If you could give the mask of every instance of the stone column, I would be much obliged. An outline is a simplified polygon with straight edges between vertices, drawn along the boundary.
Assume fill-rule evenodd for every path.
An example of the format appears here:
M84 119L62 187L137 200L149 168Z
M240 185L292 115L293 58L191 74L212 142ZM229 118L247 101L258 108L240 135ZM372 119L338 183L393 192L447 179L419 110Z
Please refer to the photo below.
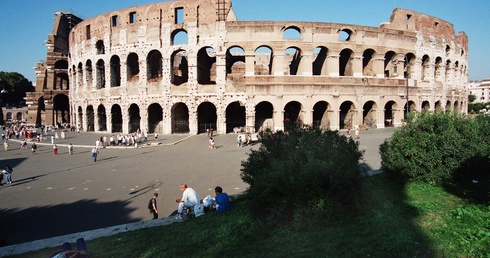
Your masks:
M255 55L253 54L246 54L245 57L245 76L253 76L255 72L254 70L255 68L255 63L254 65L255 59Z
M284 75L284 55L282 54L275 54L273 58L273 62L271 75L277 76L281 76Z
M327 66L327 76L334 77L339 77L339 55L329 55L326 60Z

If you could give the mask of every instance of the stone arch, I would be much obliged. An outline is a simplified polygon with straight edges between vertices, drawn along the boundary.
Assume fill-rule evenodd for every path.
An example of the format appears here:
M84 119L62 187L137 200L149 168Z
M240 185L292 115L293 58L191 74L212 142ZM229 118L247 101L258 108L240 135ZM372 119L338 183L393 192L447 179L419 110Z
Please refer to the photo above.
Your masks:
M346 101L341 104L339 113L340 119L339 118L340 123L339 128L342 129L350 129L354 128L354 123L355 123L354 119L356 110L355 107L354 103L350 101Z
M376 73L374 65L374 57L376 53L375 50L371 49L366 49L363 53L363 59L362 57L363 66L362 70L363 76L376 76Z
M141 116L140 115L140 109L138 105L133 103L130 106L128 109L129 120L128 127L128 132L130 133L135 132L139 129L140 129Z
M171 58L172 75L171 79L171 83L175 85L180 85L188 82L188 76L189 72L188 59L187 52L184 50L180 49L172 53Z
M92 105L88 105L86 109L86 122L87 126L86 131L89 132L93 131L95 130L94 125L94 109Z
M187 45L188 43L188 34L186 30L182 29L176 29L178 30L174 30L171 35L171 45Z
M424 55L422 58L422 80L426 81L427 80L429 79L430 63L430 57L428 55Z
M76 78L77 78L76 83L77 84L77 88L80 88L83 83L83 74L84 70L83 65L80 61L77 66L76 73L75 79Z
M443 81L442 66L443 68L442 58L440 57L436 57L435 61L434 78L435 81Z
M234 132L234 128L244 128L246 124L246 118L245 107L242 102L236 101L229 104L226 109L226 133Z
M86 62L85 67L86 73L86 77L87 85L89 85L91 86L93 82L93 71L92 62L89 58Z
M150 51L147 57L147 76L148 80L154 79L161 79L163 66L162 68L162 54L157 50L153 50L151 51Z
M273 54L273 49L268 46L260 46L255 50L254 57L254 74L257 75L270 75L272 74Z
M289 26L285 28L283 28L283 39L290 39L288 40L294 39L298 39L298 40L302 38L301 34L301 30L299 27L295 26Z
M226 74L232 74L236 75L241 76L245 75L245 54L244 49L238 46L233 46L228 49L226 53Z
M401 119L397 118L400 116L397 103L396 102L391 100L386 103L384 109L384 126L387 127L393 127L395 121L399 121ZM397 119L399 120L394 120Z
M40 97L37 102L37 106L36 123L36 127L40 127L45 124L45 101L44 97Z
M154 103L148 106L148 132L151 133L158 132L162 132L163 127L158 125L162 124L163 118L163 109L161 105L157 103Z
M211 129L216 130L217 116L216 110L217 112L217 110L214 104L206 101L200 104L197 109L198 123L198 133L202 133L207 131L207 129Z
M377 104L373 101L367 101L363 106L363 122L362 124L366 126L368 128L377 128L377 114L376 116L377 110Z
M445 78L446 82L449 82L451 78L450 72L452 68L451 65L452 64L451 60L448 59L446 62L445 67Z
M171 109L172 121L172 133L188 133L190 132L189 127L189 110L186 104L181 102L174 104Z
M426 112L430 110L430 105L429 101L423 101L421 107L421 112Z
M55 75L55 80L54 82L55 84L53 88L55 90L69 90L69 77L67 73L65 72L56 72Z
M110 83L110 87L117 87L121 85L121 77L120 66L121 68L120 60L119 56L115 55L113 55L110 60L110 78L111 82Z
M99 54L104 54L105 52L105 48L103 40L98 40L96 43L96 53Z
M290 101L285 105L284 110L284 114L283 121L286 122L302 122L304 121L302 111L302 105L300 102L296 101Z
M341 41L351 41L352 37L354 33L353 30L352 30L348 28L345 28L338 30L338 40Z
M443 111L442 102L440 101L436 101L434 109L435 109L435 112L439 112Z
M415 76L413 74L414 72L414 68L416 64L416 56L412 53L408 53L405 55L404 66L404 78L408 78L411 79Z
M449 99L446 103L445 110L448 111L452 110L451 100L450 102Z
M256 132L261 131L268 129L273 130L274 128L273 114L274 110L273 111L273 106L270 102L266 101L262 101L255 106L255 130Z
M104 105L100 104L97 109L97 125L98 131L107 131L107 117L106 110Z
M112 132L122 132L123 126L122 110L120 106L121 105L115 104L111 107L111 116Z
M350 49L346 48L341 51L339 57L339 76L352 76L353 74L353 65L352 60L354 52Z
M288 64L287 71L288 71L287 75L297 75L299 71L302 55L301 49L297 48L299 47L288 47L284 52L284 64Z
M312 64L312 74L315 75L327 75L327 66L325 61L326 61L328 53L328 48L323 46L319 46L315 48L313 52L313 57L314 55L315 59Z
M83 119L83 110L81 106L78 106L77 110L77 114L78 118L77 121L78 125L77 123L77 128L78 130L82 130L83 122L82 123Z
M394 76L395 70L395 64L393 64L399 61L396 58L396 53L393 51L389 51L385 53L384 60L384 73L386 78L391 77L389 76Z
M97 82L96 87L97 89L101 89L105 88L105 64L104 60L100 59L99 59L96 64L96 80Z
M313 107L313 126L321 129L322 130L327 130L330 128L331 124L331 116L332 112L329 112L331 107L328 102L324 101L318 101Z
M131 53L129 53L126 63L127 69L127 81L137 81L140 69L139 68L139 55L133 52Z
M408 101L408 103L405 103L404 108L404 117L405 121L407 119L407 115L408 113L417 111L417 106L414 101ZM408 109L407 107L408 104Z
M56 69L61 69L65 70L68 69L68 61L66 60L59 60L55 62L54 67Z
M70 122L70 112L69 98L67 95L63 94L59 94L53 97L53 117L54 115L53 121L55 124L68 123Z
M212 47L203 47L198 51L197 60L197 79L199 84L207 85L212 84L216 84L216 53Z
M23 117L23 113L21 112L17 112L16 115L16 120L19 121L23 121L24 120Z

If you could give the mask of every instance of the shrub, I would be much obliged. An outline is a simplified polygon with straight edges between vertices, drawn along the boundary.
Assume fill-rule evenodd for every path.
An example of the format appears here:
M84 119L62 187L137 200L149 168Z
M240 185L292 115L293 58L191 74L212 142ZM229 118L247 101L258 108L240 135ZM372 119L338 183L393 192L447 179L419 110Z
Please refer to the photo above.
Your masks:
M488 156L488 146L489 130L481 127L479 122L464 115L450 112L441 112L433 113L428 112L424 113L411 113L406 126L397 129L392 137L384 142L380 147L383 170L401 181L423 181L435 184L440 183L453 178L456 171L464 165L466 161L479 156Z
M297 123L286 123L286 130L274 133L269 130L260 133L261 147L257 150L252 150L247 160L242 162L241 176L242 180L250 185L247 197L252 214L266 222L274 223L301 219L303 214L307 214L311 216L333 217L344 212L355 205L359 192L362 175L362 169L357 165L363 154L359 149L357 142L340 135L335 131L324 131L306 126L302 126Z

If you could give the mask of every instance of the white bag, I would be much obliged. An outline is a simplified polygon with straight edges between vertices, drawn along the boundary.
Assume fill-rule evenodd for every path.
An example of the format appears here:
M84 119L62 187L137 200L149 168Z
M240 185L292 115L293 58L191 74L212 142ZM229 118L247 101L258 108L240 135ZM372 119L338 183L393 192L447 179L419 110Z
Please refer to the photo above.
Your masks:
M204 215L204 205L202 204L196 204L198 205L194 206L194 213L195 217L200 217L198 216Z
M203 200L203 203L205 207L211 208L213 203L213 197L212 199L211 195L206 196Z

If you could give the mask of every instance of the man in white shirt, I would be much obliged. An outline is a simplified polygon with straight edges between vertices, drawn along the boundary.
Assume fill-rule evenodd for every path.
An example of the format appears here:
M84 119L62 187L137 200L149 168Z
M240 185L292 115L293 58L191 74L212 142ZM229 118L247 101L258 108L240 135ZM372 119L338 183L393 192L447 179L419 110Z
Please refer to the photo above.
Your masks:
M178 213L175 219L181 220L183 219L182 215L184 210L184 208L192 208L198 204L200 203L200 198L196 191L185 184L181 184L179 188L183 191L183 195L181 199L177 199L176 201L178 204Z

